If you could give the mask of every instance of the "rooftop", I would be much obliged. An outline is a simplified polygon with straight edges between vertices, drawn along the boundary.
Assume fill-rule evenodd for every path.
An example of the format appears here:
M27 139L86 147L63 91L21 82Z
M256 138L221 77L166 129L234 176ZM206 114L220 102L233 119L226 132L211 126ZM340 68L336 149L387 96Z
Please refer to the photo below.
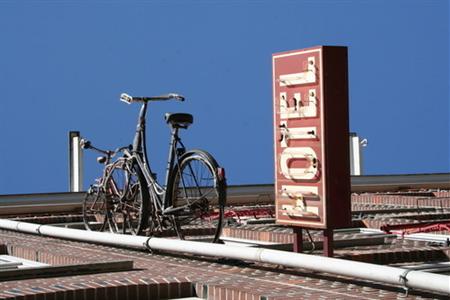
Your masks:
M448 295L413 289L406 291L401 284L391 285L350 277L276 265L215 257L196 256L184 253L176 253L136 250L28 234L0 229L0 253L43 264L39 269L9 270L7 275L0 271L0 299L172 299L194 297L209 299L403 299L448 299ZM399 267L427 272L450 275L450 236L447 227L450 223L450 188L417 187L385 191L362 191L352 194L353 228L335 230L335 257L344 259ZM271 212L270 186L255 185L239 192L239 187L230 187L228 222L222 237L226 244L248 247L257 247L292 251L293 229L275 224ZM22 202L22 214L16 212L2 217L28 222L74 228L82 228L82 218L77 208L71 207L68 211L29 213ZM310 230L310 235L304 233L304 253L322 256L322 232Z

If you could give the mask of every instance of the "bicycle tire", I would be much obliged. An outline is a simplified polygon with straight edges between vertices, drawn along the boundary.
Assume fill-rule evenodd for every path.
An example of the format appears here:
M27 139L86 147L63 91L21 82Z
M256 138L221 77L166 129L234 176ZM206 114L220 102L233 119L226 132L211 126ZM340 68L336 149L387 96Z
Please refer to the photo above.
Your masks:
M113 164L107 177L106 186L111 203L108 213L108 221L112 232L117 233L137 235L141 234L147 226L148 220L149 195L145 179L138 165L131 159L120 158Z
M106 198L102 188L97 185L92 185L88 190L84 198L82 210L83 214L83 222L87 230L94 231L106 231L108 225L107 214L107 207Z
M173 213L175 231L180 239L192 240L202 238L208 236L214 243L219 241L220 236L223 224L223 219L226 195L226 184L225 179L221 174L219 177L219 166L213 157L207 152L200 150L193 150L183 155L180 159L180 163L173 169L170 192L171 192L171 203L176 212Z

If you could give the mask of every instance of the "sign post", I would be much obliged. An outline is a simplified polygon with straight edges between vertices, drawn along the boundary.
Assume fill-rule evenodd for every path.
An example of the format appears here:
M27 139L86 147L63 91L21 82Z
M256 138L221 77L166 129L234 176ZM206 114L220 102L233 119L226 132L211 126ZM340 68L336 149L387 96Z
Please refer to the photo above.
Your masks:
M277 223L294 227L295 240L294 250L301 252L302 228L324 230L324 255L333 256L333 229L349 227L351 223L349 152L348 134L349 136L347 47L321 46L312 48L273 54L273 86L275 165L275 182L276 216Z

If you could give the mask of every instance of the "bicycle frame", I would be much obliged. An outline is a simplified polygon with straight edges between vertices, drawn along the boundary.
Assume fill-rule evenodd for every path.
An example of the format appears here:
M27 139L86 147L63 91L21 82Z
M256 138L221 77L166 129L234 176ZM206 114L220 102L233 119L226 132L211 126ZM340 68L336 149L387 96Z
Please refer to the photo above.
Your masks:
M179 156L185 152L185 147L178 135L178 128L172 128L166 173L164 186L161 186L158 182L155 175L151 171L148 159L146 145L146 118L148 102L146 100L142 105L140 110L136 132L134 138L131 152L131 156L139 166L142 171L148 187L149 189L154 191L157 198L156 202L158 211L162 212L170 206L169 199L165 189L169 186L170 174L176 163L179 163Z

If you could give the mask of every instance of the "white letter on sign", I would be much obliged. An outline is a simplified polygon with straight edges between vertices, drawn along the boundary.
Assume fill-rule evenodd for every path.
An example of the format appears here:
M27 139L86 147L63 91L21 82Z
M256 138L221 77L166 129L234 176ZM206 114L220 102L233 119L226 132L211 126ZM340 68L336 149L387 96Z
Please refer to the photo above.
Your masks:
M291 74L280 75L279 80L280 85L281 87L286 86L298 85L314 83L316 80L316 73L315 58L313 57L308 57L308 63L307 70L303 72Z
M310 89L308 94L308 98L307 105L303 105L301 101L301 93L295 93L292 99L292 105L289 105L289 102L287 98L287 93L285 92L280 93L279 97L280 113L280 118L285 119L313 117L317 117L317 100L316 93L315 89Z
M296 180L310 180L316 178L318 175L318 161L317 156L314 150L310 147L298 147L294 148L285 148L281 154L280 160L280 164L281 172L286 178ZM293 160L306 160L309 162L309 166L306 168L289 168L289 162Z

